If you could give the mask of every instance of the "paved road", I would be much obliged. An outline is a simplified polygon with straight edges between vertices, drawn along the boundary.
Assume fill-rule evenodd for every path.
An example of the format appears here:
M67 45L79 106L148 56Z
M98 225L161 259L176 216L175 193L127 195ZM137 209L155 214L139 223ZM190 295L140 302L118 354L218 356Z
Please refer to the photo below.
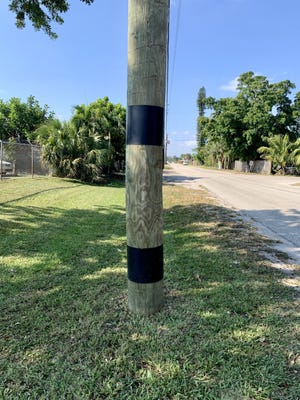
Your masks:
M288 253L294 260L296 264L300 264L300 177L283 176L268 176L253 174L242 174L226 171L209 170L198 167L184 166L177 164L172 164L172 170L165 170L165 179L170 182L179 183L188 187L197 188L201 185L205 187L218 198L223 205L237 210L245 217L253 221L262 233L274 239L281 240L278 248Z

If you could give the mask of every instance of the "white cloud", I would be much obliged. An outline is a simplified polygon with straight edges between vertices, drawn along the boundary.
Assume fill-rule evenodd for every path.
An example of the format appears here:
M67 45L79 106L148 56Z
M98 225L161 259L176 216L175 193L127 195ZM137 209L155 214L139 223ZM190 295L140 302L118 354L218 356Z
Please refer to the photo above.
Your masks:
M194 148L198 145L197 144L196 140L187 140L189 141L185 141L184 144L186 146L190 148Z
M219 88L223 90L226 91L230 91L234 92L237 91L238 78L240 77L236 77L232 80L228 83L229 84L223 85Z
M173 155L181 156L181 154L192 153L193 153L193 150L197 147L197 143L195 138L196 134L193 132L187 130L185 131L173 131L168 135L169 139L168 149L167 150L168 156L175 156Z

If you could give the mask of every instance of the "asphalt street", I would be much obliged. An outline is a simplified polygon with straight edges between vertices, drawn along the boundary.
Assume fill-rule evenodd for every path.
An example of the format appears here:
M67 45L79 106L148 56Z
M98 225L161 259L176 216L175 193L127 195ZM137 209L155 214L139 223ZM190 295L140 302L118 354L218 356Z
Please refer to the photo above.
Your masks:
M168 182L177 184L196 189L202 186L208 189L219 201L223 206L234 209L239 212L242 216L257 226L258 230L265 235L281 242L275 247L287 253L294 263L300 265L300 177L290 176L276 176L262 175L247 173L237 173L232 171L216 170L210 170L199 167L195 167L188 165L172 164L172 169L166 169L164 172L164 179Z

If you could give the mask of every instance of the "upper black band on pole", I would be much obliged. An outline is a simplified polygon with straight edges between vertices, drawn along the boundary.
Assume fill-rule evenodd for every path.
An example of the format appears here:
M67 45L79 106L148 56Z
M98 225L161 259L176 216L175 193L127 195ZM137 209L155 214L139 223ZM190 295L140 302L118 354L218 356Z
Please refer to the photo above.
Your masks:
M160 247L152 248L140 249L127 246L128 272L128 279L133 282L140 283L154 283L159 281L163 279L163 245L159 246Z
M126 145L150 145L163 146L164 134L164 109L163 107L148 105L132 105L127 107L127 124Z

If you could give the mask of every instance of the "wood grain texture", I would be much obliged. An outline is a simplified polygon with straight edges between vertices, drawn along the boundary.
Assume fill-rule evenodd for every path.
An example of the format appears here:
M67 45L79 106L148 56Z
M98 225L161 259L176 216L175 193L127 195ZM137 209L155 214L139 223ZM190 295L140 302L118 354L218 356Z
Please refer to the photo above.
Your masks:
M162 306L164 300L163 297L163 281L159 281L154 283L146 284L137 283L128 281L128 304L129 310L135 313L145 315L149 315L159 311Z
M162 158L163 156L162 147L158 146L136 145L128 145L126 149L126 211L127 233L127 244L132 247L141 249L146 248L153 248L162 245L163 241L162 199Z
M168 23L169 15L169 0L128 0L129 9L128 18L128 77L127 106L156 106L164 108L165 104L166 72ZM147 139L143 145L138 133L138 144L128 144L126 148L126 198L127 220L127 245L133 248L142 249L156 248L163 245L162 200L162 176L163 150L162 146L152 143ZM158 311L163 301L163 285L162 280L154 283L137 283L129 280L128 286L129 308L133 312L146 315ZM153 134L152 127L149 135ZM141 134L143 133L144 127L142 127ZM155 264L154 258L151 263Z
M149 1L141 0L129 0L128 35L128 92L127 105L155 105L164 107L165 103L166 67L167 43L168 21L168 4L169 0L153 0Z

